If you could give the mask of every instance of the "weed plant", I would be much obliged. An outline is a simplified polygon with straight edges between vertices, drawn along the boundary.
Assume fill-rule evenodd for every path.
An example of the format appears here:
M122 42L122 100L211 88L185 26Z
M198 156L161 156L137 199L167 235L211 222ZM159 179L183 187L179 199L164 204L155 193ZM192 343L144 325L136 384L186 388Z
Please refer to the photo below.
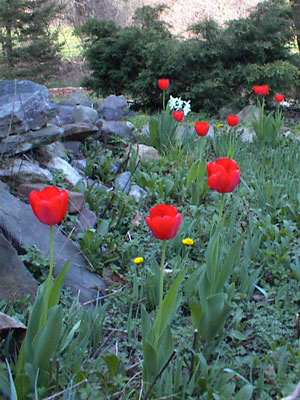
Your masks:
M190 131L190 141L170 143L167 153L164 148L159 159L140 160L137 166L132 164L124 149L124 141L114 148L101 148L86 142L87 168L96 179L106 183L106 187L94 184L86 189L77 187L85 193L87 206L96 213L98 220L97 226L76 237L93 270L107 279L108 289L95 303L79 305L66 290L61 300L64 316L64 325L56 355L49 365L48 383L35 389L27 398L50 399L57 397L64 399L198 399L243 400L250 399L269 400L289 395L299 380L300 368L299 348L300 338L299 304L300 263L299 259L300 201L299 124L292 123L292 135L285 137L281 132L275 146L241 142L239 135L235 139L235 157L241 172L241 181L234 192L226 194L221 226L217 228L221 194L208 189L197 204L193 203L187 185L188 170L198 157L197 136ZM168 241L164 282L167 292L186 262L186 273L180 289L182 300L171 324L174 353L163 371L159 371L149 393L143 381L142 310L146 310L151 319L155 313L158 302L157 282L160 262L160 243L151 236L144 220L151 206L163 202L175 205L182 214L183 220L176 237ZM214 325L218 315L210 312L210 322L195 323L195 309L190 305L204 294L199 288L201 278L212 262L221 275L226 271L220 289L227 307L221 323ZM145 189L149 195L137 205L131 197L110 188L112 177L112 166L115 161L122 161L122 168L132 168L132 181ZM13 376L17 350L11 334L2 338L0 369L0 393L5 399L10 390L7 364ZM228 149L228 135L215 125L215 138L208 138L202 157L207 161L225 156ZM26 323L27 313L15 303L7 304L1 301L0 310ZM188 248L182 244L182 238L194 239L194 245ZM137 264L132 260L142 256L143 262ZM30 255L37 260L36 252L27 254L27 262Z

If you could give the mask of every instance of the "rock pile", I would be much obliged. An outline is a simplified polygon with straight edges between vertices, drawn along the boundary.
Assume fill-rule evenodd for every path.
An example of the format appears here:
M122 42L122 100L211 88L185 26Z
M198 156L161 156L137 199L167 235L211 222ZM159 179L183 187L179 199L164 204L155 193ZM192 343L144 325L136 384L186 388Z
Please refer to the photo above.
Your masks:
M82 90L73 92L69 98L56 103L52 100L46 87L30 81L0 81L0 244L1 248L0 263L0 298L10 300L16 297L20 298L27 293L33 298L36 290L37 284L17 255L22 247L30 248L35 244L47 257L49 242L49 227L40 223L35 217L28 203L28 196L31 190L53 184L53 170L61 170L70 187L75 187L81 179L85 183L87 179L84 173L86 162L80 151L82 141L87 137L107 143L114 134L122 138L132 139L134 135L134 127L129 123L120 121L120 117L130 113L126 97L112 95L101 101L92 102ZM78 298L82 302L90 301L105 289L105 285L100 276L89 271L85 259L76 245L57 228L54 245L55 263L55 275L59 272L67 260L71 260L70 268L65 283ZM85 199L83 194L69 189L69 198L68 213L78 213L80 229L84 230L97 224L97 216L85 207ZM116 176L114 187L131 195L138 201L146 194L142 188L131 184L131 173L126 171ZM144 147L141 156L148 157Z

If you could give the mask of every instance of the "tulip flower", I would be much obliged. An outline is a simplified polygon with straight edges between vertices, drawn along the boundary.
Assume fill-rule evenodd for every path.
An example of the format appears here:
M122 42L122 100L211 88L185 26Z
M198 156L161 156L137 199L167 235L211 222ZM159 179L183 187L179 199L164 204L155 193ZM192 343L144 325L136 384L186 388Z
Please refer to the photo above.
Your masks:
M268 95L269 91L269 89L268 85L255 85L257 86L253 86L253 90L254 94L264 96Z
M165 92L169 87L170 82L169 79L161 78L159 79L158 80L158 84L159 88L163 91L163 110L165 110Z
M169 205L163 203L155 206L149 210L150 217L146 216L145 219L147 224L155 237L161 240L170 239L175 237L181 223L182 217L175 206Z
M181 110L174 110L173 112L173 116L176 121L182 121L182 120L184 116L184 112Z
M210 161L207 165L208 178L207 183L211 188L221 193L232 192L239 182L241 174L236 161L229 158L223 157L225 158L220 158L214 162Z
M234 126L238 125L239 121L239 119L237 115L231 115L231 114L227 116L227 119L228 125L233 126Z
M209 126L208 122L204 121L197 121L194 126L195 129L198 136L206 136L209 130Z
M175 237L181 223L182 217L175 206L170 205L163 203L161 203L150 209L149 214L151 215L144 218L151 231L155 238L163 240L162 251L160 272L159 287L159 309L162 302L163 296L163 284L164 266L166 251L167 240Z
M158 85L161 90L163 90L163 91L168 89L170 84L170 83L169 79L161 78L162 79L158 79Z
M29 195L29 201L33 211L35 215L39 221L45 224L50 225L58 224L65 216L67 210L68 202L68 192L64 189L60 190L55 186L49 186L40 191L36 190L32 191Z
M60 222L64 218L67 211L68 201L68 192L64 189L60 190L55 186L48 186L41 190L35 190L29 193L29 201L32 208L33 212L40 222L50 226L49 260L49 267L48 276L45 282L42 306L39 316L40 320L34 320L39 322L40 329L45 324L48 318L48 312L50 308L57 304L58 300L50 297L57 296L57 293L60 294L60 288L58 293L57 291L59 286L55 286L55 282L53 285L54 254L53 248L54 238L54 225ZM58 278L63 280L69 268L70 261L67 262L61 271Z
M274 98L279 104L282 100L283 102L284 96L285 98L284 94L276 94L274 97Z

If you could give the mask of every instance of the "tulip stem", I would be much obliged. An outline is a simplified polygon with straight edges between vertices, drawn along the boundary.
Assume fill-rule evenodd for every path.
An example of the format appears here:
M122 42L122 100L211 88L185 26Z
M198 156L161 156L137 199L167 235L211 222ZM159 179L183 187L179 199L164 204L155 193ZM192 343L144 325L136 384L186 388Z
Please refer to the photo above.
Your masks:
M225 201L225 195L226 194L222 193L220 206L218 218L217 223L218 226L221 221L223 214L224 207Z
M50 256L49 265L49 271L46 284L46 296L47 308L48 306L49 296L49 292L52 280L53 274L54 261L53 258L53 246L54 232L54 228L52 224L50 227L50 232L49 251L49 258Z
M205 147L206 143L206 138L202 138L204 137L200 138L199 137L198 143L199 143L198 147L199 145L199 160L202 160L203 151Z
M164 270L165 258L166 252L167 240L163 240L162 252L161 261L160 274L160 278L159 297L159 308L160 308L163 298L163 286Z
M163 90L163 109L165 112L165 90Z

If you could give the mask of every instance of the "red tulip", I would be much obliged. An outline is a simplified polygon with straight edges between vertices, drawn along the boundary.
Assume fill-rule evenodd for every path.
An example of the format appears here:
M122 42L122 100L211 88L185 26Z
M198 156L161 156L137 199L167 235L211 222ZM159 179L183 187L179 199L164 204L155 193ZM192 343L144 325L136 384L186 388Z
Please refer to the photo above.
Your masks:
M158 85L161 90L167 90L169 87L170 82L169 79L161 78L162 79L158 79Z
M209 126L208 122L204 121L197 121L194 126L195 129L198 136L206 136L209 130Z
M284 95L284 94L276 94L274 97L274 99L278 102L284 101L283 100L285 96Z
M170 239L175 237L181 223L182 217L175 206L169 205L163 203L157 205L149 210L150 217L145 217L146 222L155 237L161 240Z
M229 158L223 157L225 158L220 158L214 162L210 161L207 165L208 179L207 184L213 189L221 193L232 192L239 182L241 173L235 160Z
M234 126L238 125L239 121L239 119L237 115L228 115L227 118L228 125L233 126Z
M66 213L68 204L68 192L64 189L60 190L55 186L48 186L41 190L42 191L36 190L32 191L29 195L29 201L33 211L38 220L43 223L49 225L53 225L59 223L64 217Z
M173 112L173 116L176 121L180 121L182 120L184 116L184 112L181 110L174 110Z
M268 95L269 91L269 89L268 85L255 85L257 86L253 86L253 92L258 95L264 96Z

